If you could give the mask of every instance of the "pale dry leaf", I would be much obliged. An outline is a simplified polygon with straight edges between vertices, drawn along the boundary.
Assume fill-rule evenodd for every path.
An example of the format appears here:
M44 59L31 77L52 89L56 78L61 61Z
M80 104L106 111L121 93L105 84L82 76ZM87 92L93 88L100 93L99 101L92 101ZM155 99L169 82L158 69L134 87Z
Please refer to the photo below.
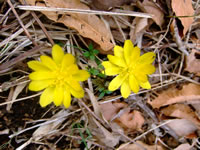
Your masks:
M57 129L62 123L65 119L65 117L62 118L56 121L49 123L48 123L45 125L41 126L36 130L35 131L32 136L36 142L37 141L41 139L41 138L49 134L53 131L57 130ZM68 113L67 111L63 110L60 111L53 116L52 119L54 119L62 116L66 116Z
M129 35L130 33L130 38L133 43L135 43L135 42L139 36L143 35L141 34L145 34L144 33L149 26L150 24L148 23L148 19L146 18L138 18L138 17L134 19L132 23L132 27L133 26L136 28L131 28L130 32Z
M191 150L192 146L187 143L179 145L177 148L173 149L175 150Z
M113 147L118 144L120 139L120 135L116 134L113 133L109 131L99 123L96 119L92 118L93 122L94 121L98 128L96 129L100 130L96 132L100 132L96 134L96 137L103 143L107 146L112 147Z
M198 100L199 102L200 98L200 85L197 85L193 83L188 83L190 84L183 85L182 89L180 90L175 87L175 86L165 91L158 95L159 96L152 101L149 100L148 103L152 105L153 108L159 108L163 106L167 106L168 105L182 102L186 102Z
M192 122L197 125L198 129L200 126L200 121L197 116L195 112L187 105L181 104L174 104L162 109L161 112L166 116L175 117L181 119L186 119Z
M200 52L194 49L193 49L189 56L186 56L186 64L185 71L187 71L191 73L196 73L199 77L200 75L200 66L199 68L200 64L200 58L199 60L200 56Z
M198 129L196 125L190 121L186 119L174 119L168 123L167 126L168 126L180 137L186 136L194 132ZM165 121L170 121L168 120L167 120Z
M110 102L108 103L106 103L100 104L101 111L104 117L107 121L110 121L113 117L117 115L117 114L120 110L120 109L124 108L128 106L126 103L120 102L113 102L115 103Z
M138 3L137 3L140 9L144 10L143 11L152 15L152 19L153 19L155 23L161 27L164 22L164 14L162 10L153 2L148 0L144 0L142 3L138 1Z
M115 120L116 124L117 122L119 126L123 128L124 128L124 130L134 131L137 130L141 130L142 126L143 125L145 121L143 116L142 115L139 111L135 110L131 112L130 113L130 109L129 109L125 111L120 117Z
M42 11L43 15L44 14L50 19L56 22L62 23L68 27L72 28L78 31L81 35L94 41L101 46L102 50L107 51L112 49L113 45L110 41L111 36L110 33L106 27L102 20L101 20L95 15L79 14L75 13L71 13L59 14L59 12L49 12ZM51 0L43 0L39 1L33 0L26 0L26 3L33 6L40 6L56 8L64 8L83 9L88 9L90 8L86 5L80 2L80 0L61 0L57 1ZM23 3L23 0L20 1Z
M12 96L11 102L14 102L18 96L26 86L27 84L28 83L25 83L17 85ZM12 103L11 103L7 105L6 110L9 111L10 111L11 107L12 107Z
M192 6L192 0L172 0L171 3L172 8L176 15L177 16L189 16L187 17L179 17L184 28L183 32L184 36L188 30L189 29L191 24L193 23L194 19L193 14L194 16L194 10Z
M101 112L100 107L96 98L94 95L89 89L85 88L86 92L87 92L92 104L94 111L94 112L98 117L103 118L101 116Z
M163 150L163 148L159 145L148 145L140 141L137 141L137 144L133 143L134 144L125 144L127 143L120 145L120 147L116 149L118 150L140 150L144 149L149 150Z

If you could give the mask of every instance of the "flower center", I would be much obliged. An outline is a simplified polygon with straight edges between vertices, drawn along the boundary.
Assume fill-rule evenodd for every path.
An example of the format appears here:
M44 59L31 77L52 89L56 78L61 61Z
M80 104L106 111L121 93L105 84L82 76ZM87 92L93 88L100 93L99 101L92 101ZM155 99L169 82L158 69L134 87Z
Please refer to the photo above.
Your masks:
M62 86L66 81L69 77L69 73L65 71L58 70L54 73L56 74L56 78L54 80L54 85L58 85Z

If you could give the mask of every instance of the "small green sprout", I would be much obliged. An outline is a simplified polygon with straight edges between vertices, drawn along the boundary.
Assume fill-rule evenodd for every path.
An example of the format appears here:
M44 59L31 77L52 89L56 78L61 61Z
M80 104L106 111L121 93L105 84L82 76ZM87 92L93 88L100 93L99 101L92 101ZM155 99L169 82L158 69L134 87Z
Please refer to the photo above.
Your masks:
M85 51L83 54L85 57L91 60L95 60L96 56L94 55L96 55L100 52L96 49L94 49L93 45L90 43L88 47L88 51Z

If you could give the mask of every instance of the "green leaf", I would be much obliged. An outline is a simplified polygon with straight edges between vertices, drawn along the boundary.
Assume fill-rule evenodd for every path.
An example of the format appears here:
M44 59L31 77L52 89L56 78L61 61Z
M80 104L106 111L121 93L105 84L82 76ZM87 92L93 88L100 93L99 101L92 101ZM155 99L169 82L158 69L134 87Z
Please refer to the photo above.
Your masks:
M87 52L84 52L83 54L87 59L90 55L90 54L87 50Z
M95 60L95 56L94 55L90 55L90 59L93 60Z
M88 48L91 52L93 50L93 46L91 42L88 46Z
M99 97L98 95L99 99L100 99L104 97L105 93L105 91L101 92L103 93L100 93Z
M98 50L94 49L93 52L94 55L96 55L100 52Z

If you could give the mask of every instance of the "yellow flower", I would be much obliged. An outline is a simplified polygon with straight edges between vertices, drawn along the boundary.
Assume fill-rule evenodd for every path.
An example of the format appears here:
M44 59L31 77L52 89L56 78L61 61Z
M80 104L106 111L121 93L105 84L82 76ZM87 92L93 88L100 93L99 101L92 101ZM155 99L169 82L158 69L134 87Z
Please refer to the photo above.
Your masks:
M131 41L130 40L126 40L123 48L119 46L115 46L114 49L114 57L113 55L109 55L107 56L109 61L105 61L101 64L104 66L105 70L105 74L109 76L117 75L110 83L108 87L109 92L110 91L114 91L118 89L121 85L121 87L120 91L123 97L126 98L130 95L131 91L135 92L133 93L138 93L140 86L145 89L149 89L152 87L151 86L148 80L148 76L146 76L155 72L155 68L152 64L155 58L155 53L151 52L149 52L141 56L140 55L140 50L138 47L134 47Z
M35 71L31 73L30 73L29 77L31 81L29 85L29 90L34 91L39 91L44 89L40 97L40 104L43 108L52 102L57 106L61 105L62 104L67 108L70 106L71 102L71 93L75 98L80 98L84 96L84 91L82 87L80 85L79 81L84 81L88 79L90 75L87 71L83 70L79 70L78 66L75 63L75 59L73 55L69 54L64 54L63 50L62 49L59 45L54 45L52 49L52 58L44 55L40 56L40 61L29 61L28 64L29 68L30 68Z

